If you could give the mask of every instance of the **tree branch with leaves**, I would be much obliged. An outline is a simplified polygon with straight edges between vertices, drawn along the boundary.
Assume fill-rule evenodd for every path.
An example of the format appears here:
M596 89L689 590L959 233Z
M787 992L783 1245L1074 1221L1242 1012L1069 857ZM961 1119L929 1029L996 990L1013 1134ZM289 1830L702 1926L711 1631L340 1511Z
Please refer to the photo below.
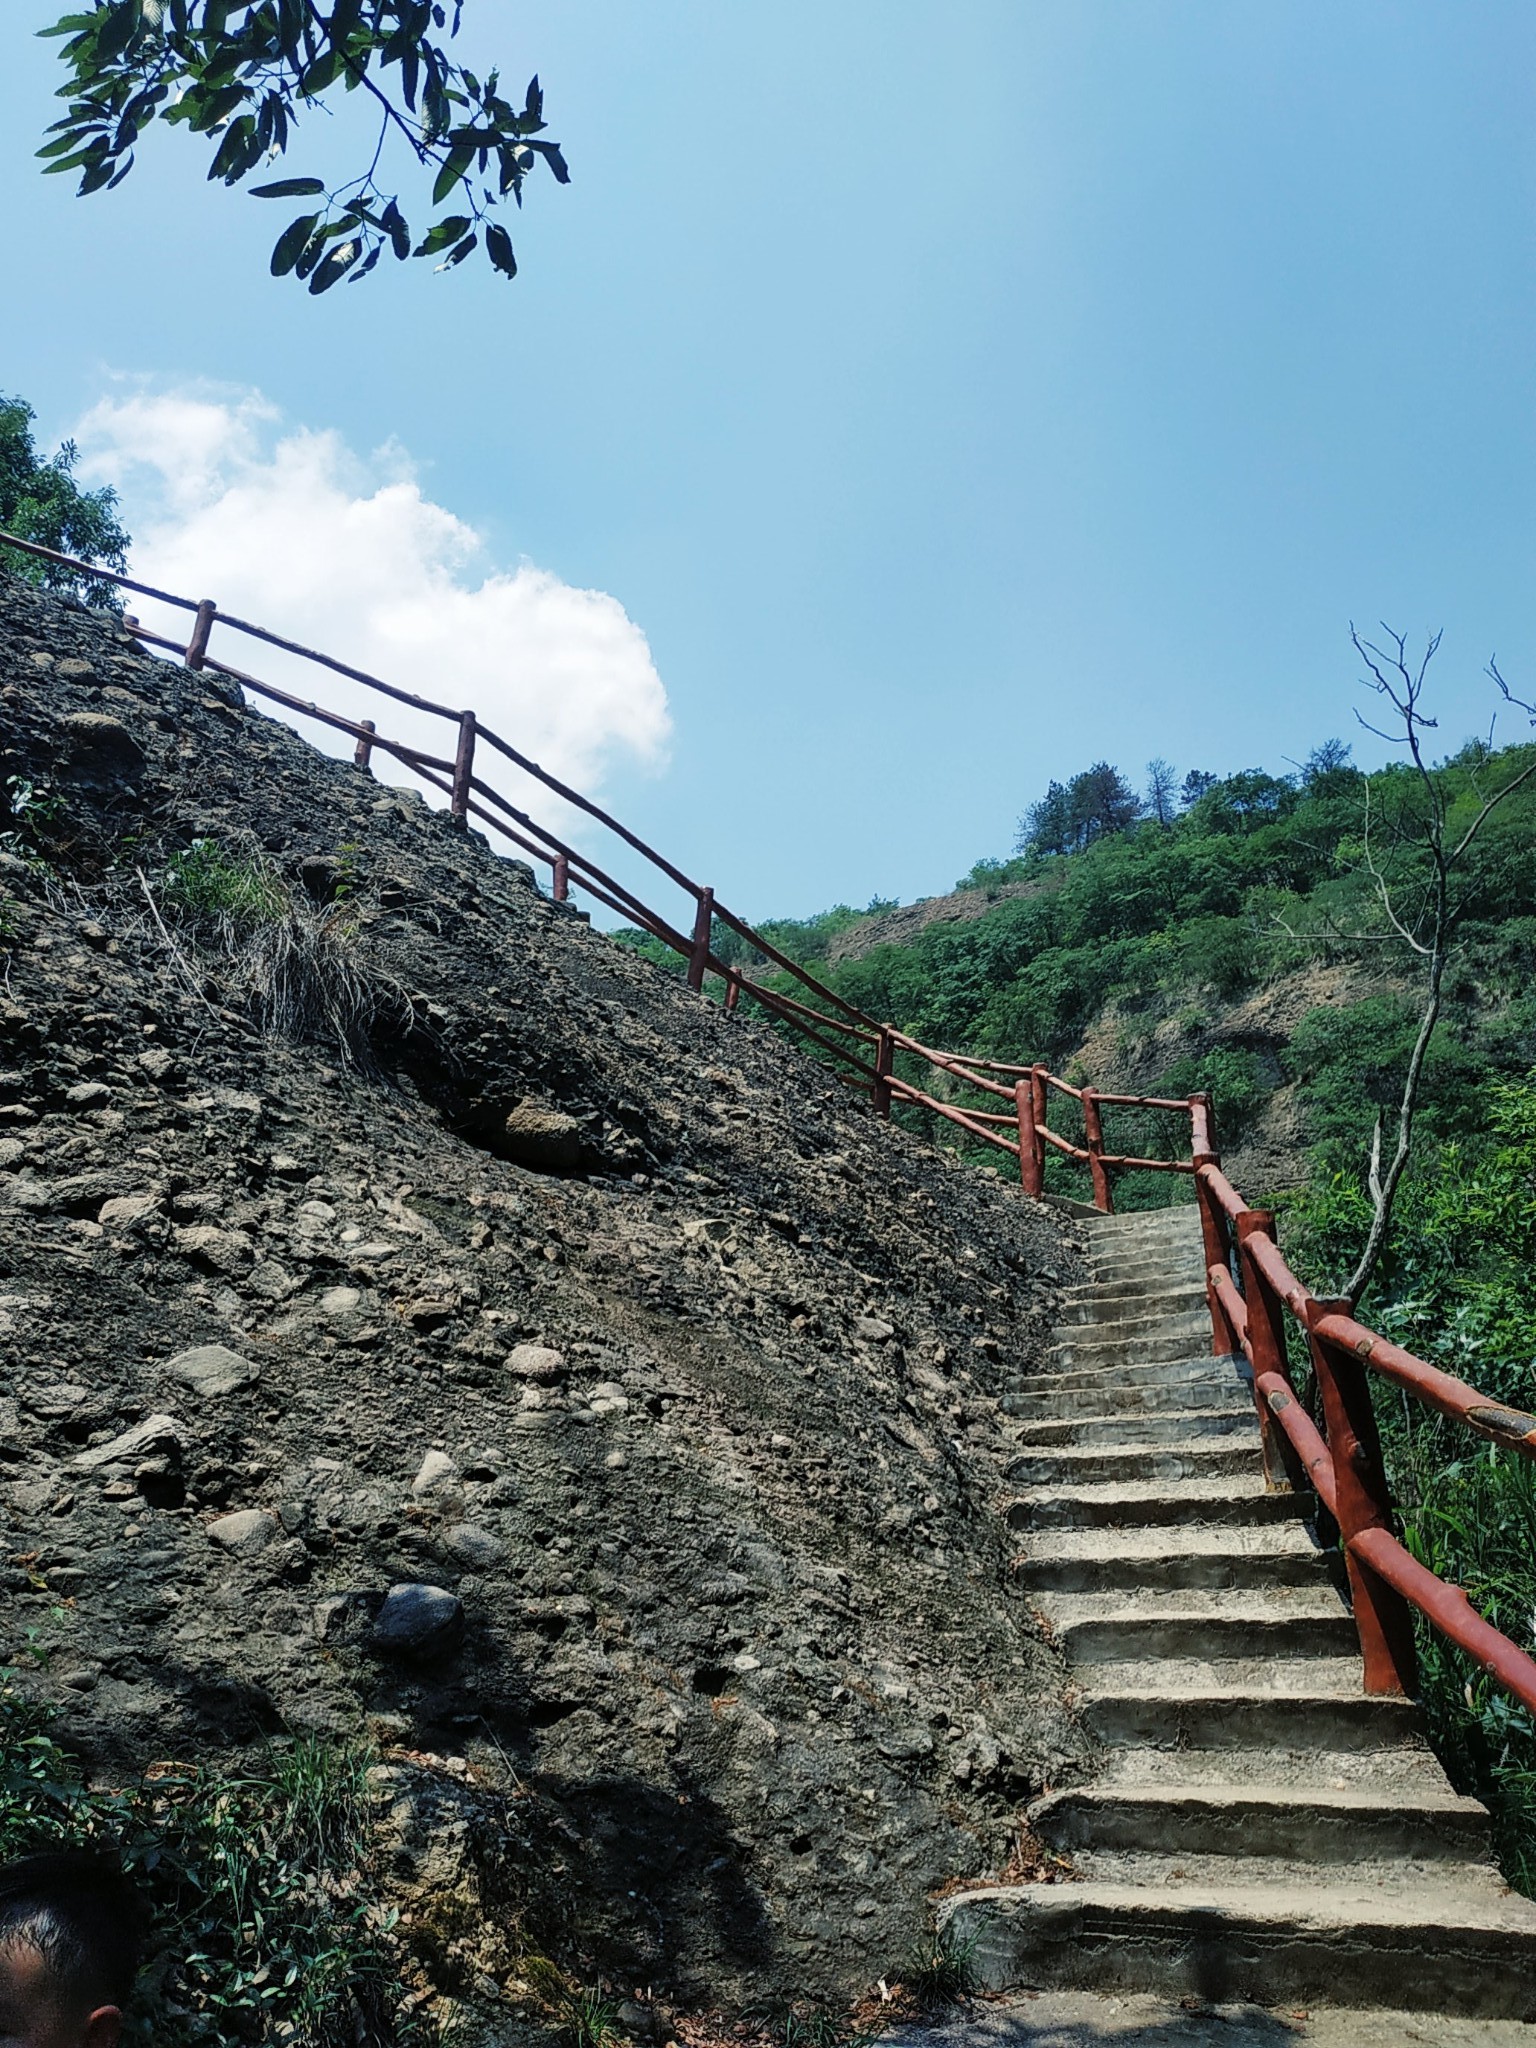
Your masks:
M40 152L50 173L80 172L80 194L113 189L130 173L144 132L159 120L209 137L215 147L207 176L232 187L277 164L295 142L302 118L353 93L370 103L374 118L365 166L336 186L306 174L245 185L253 197L321 201L287 224L271 252L272 274L300 278L314 294L369 275L382 256L438 258L437 269L452 269L482 248L493 269L510 279L518 272L510 234L496 212L508 198L520 207L525 182L541 160L559 183L570 182L561 147L545 137L542 91L535 76L519 104L503 96L496 70L483 79L450 57L448 46L460 31L463 0L334 0L328 9L307 0L105 0L88 11L71 13L41 33L63 39L67 109ZM400 187L384 167L402 152L413 176L430 189L429 222L419 236L407 219Z

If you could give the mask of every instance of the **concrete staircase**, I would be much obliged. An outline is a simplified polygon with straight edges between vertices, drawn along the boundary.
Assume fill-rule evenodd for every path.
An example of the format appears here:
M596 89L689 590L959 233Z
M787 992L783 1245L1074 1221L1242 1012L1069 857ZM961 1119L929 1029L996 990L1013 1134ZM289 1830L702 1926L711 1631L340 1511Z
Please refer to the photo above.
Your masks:
M1020 1426L1009 1524L1020 1532L1026 1584L1075 1671L1083 1718L1104 1747L1097 1779L1041 1798L1027 1816L1039 1839L1071 1861L1074 1881L989 1888L948 1901L944 1922L958 1940L975 1938L974 1965L985 1986L1147 1992L1205 2000L1379 2006L1491 2019L1536 2020L1536 1906L1507 1890L1490 1858L1486 1810L1452 1791L1407 1702L1364 1695L1353 1622L1305 1522L1306 1499L1265 1490L1246 1363L1210 1357L1196 1211L1187 1207L1089 1224L1093 1279L1064 1308L1050 1374L1019 1381L1005 1404Z

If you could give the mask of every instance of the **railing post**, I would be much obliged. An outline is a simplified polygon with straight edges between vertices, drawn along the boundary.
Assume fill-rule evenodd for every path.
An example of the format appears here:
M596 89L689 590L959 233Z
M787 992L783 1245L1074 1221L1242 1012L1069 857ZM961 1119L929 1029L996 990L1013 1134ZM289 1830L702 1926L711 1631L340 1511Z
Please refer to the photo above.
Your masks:
M1212 1353L1216 1356L1234 1356L1241 1350L1237 1334L1216 1288L1210 1279L1211 1270L1217 1267L1230 1273L1230 1245L1225 1215L1198 1170L1200 1165L1216 1163L1209 1155L1197 1156L1195 1184L1201 1229L1207 1301L1212 1325Z
M1104 1214L1113 1213L1113 1201L1109 1171L1103 1161L1104 1142L1100 1109L1095 1090L1085 1087L1080 1095L1095 1207Z
M1014 1090L1019 1146L1021 1184L1025 1193L1038 1200L1043 1192L1043 1144L1036 1130L1032 1078L1017 1080Z
M1326 1435L1336 1487L1336 1517L1345 1556L1364 1669L1364 1690L1371 1694L1415 1694L1417 1668L1411 1605L1350 1552L1351 1539L1369 1529L1384 1528L1395 1535L1393 1510L1366 1369L1353 1354L1318 1337L1316 1325L1327 1313L1354 1313L1347 1301L1308 1299L1306 1310L1310 1350L1322 1397Z
M712 934L714 895L712 887L700 888L692 936L692 946L687 973L688 986L696 992L702 991L708 965Z
M734 1014L739 1002L741 990L741 977L736 971L732 970L727 977L727 982L724 1007L727 1014Z
M476 733L476 719L472 710L461 713L450 800L450 821L458 829L466 829L472 781Z
M1253 1391L1261 1433L1261 1447L1266 1483L1271 1491L1305 1488L1305 1477L1290 1451L1289 1442L1258 1385L1261 1374L1274 1373L1289 1387L1290 1379L1286 1356L1284 1309L1251 1255L1250 1241L1257 1236L1274 1239L1274 1214L1266 1210L1244 1209L1236 1219L1240 1271L1247 1318L1247 1334L1254 1379Z
M354 751L354 766L371 771L372 736L376 731L376 722L370 719L363 719L358 722L363 729L357 740Z
M204 667L210 635L217 613L216 603L211 600L203 600L198 604L191 633L184 655L185 666L190 670L197 671Z
M567 856L562 854L555 856L552 865L552 899L557 902L566 902L569 897L569 864Z
M892 1092L889 1081L894 1061L894 1044L890 1031L883 1027L879 1030L875 1053L875 1081L872 1094L872 1104L878 1116L889 1120L892 1104Z

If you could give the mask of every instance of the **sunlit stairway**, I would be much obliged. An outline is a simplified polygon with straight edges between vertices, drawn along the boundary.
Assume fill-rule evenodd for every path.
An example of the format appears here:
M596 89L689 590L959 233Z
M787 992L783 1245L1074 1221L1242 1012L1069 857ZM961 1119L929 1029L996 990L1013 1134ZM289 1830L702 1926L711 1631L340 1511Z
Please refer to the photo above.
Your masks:
M1096 1778L1037 1800L1028 1816L1037 1837L1071 1862L1072 1880L993 1888L954 1897L944 1914L987 1987L1135 1991L1222 2000L1390 2007L1489 2018L1536 2019L1536 1906L1507 1890L1490 1858L1486 1810L1452 1791L1407 1702L1364 1695L1353 1623L1306 1525L1304 1498L1266 1491L1245 1364L1210 1356L1197 1215L1191 1206L1144 1216L1096 1219L1088 1226L1093 1277L1064 1308L1049 1375L1020 1380L1006 1402L1020 1433L1009 1522L1019 1533L1026 1584L1072 1667L1086 1724L1104 1747Z

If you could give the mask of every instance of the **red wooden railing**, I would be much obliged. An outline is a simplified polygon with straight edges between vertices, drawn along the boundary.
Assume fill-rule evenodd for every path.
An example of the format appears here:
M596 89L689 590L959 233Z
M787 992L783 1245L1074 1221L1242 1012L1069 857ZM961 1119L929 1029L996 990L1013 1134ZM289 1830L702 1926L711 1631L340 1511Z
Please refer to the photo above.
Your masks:
M381 750L449 799L450 820L463 828L472 817L551 869L551 895L562 902L577 888L683 957L689 986L701 992L711 975L722 981L727 1012L747 996L830 1057L883 1117L899 1102L928 1111L1016 1158L1025 1193L1040 1198L1050 1151L1087 1167L1095 1209L1112 1212L1114 1177L1129 1170L1190 1176L1199 1210L1214 1353L1249 1359L1267 1480L1314 1493L1337 1526L1349 1576L1368 1693L1412 1693L1417 1682L1411 1610L1416 1609L1524 1705L1536 1712L1536 1661L1474 1611L1465 1594L1416 1561L1398 1537L1371 1397L1371 1372L1513 1453L1536 1459L1536 1416L1504 1407L1356 1322L1350 1302L1317 1298L1298 1280L1279 1252L1272 1212L1250 1208L1220 1170L1209 1095L1172 1099L1111 1093L1071 1084L1038 1063L1026 1066L932 1048L859 1010L786 955L608 813L476 720L220 610L0 532L0 544L191 613L194 620L185 646L124 618L135 637L355 740L355 764L366 770ZM431 755L381 734L374 719L351 720L231 666L208 652L216 624L300 657L455 727L452 758ZM517 807L476 770L483 745L621 840L690 899L685 931L651 908L624 883ZM1104 1146L1104 1108L1175 1113L1190 1118L1190 1156L1171 1160L1112 1153ZM748 977L713 951L719 923L827 1007L819 1008ZM1320 1430L1291 1382L1286 1345L1287 1314L1303 1331L1322 1400ZM928 1092L896 1070L897 1057L1009 1107L985 1110ZM1076 1144L1048 1125L1052 1091L1079 1103L1084 1143Z

